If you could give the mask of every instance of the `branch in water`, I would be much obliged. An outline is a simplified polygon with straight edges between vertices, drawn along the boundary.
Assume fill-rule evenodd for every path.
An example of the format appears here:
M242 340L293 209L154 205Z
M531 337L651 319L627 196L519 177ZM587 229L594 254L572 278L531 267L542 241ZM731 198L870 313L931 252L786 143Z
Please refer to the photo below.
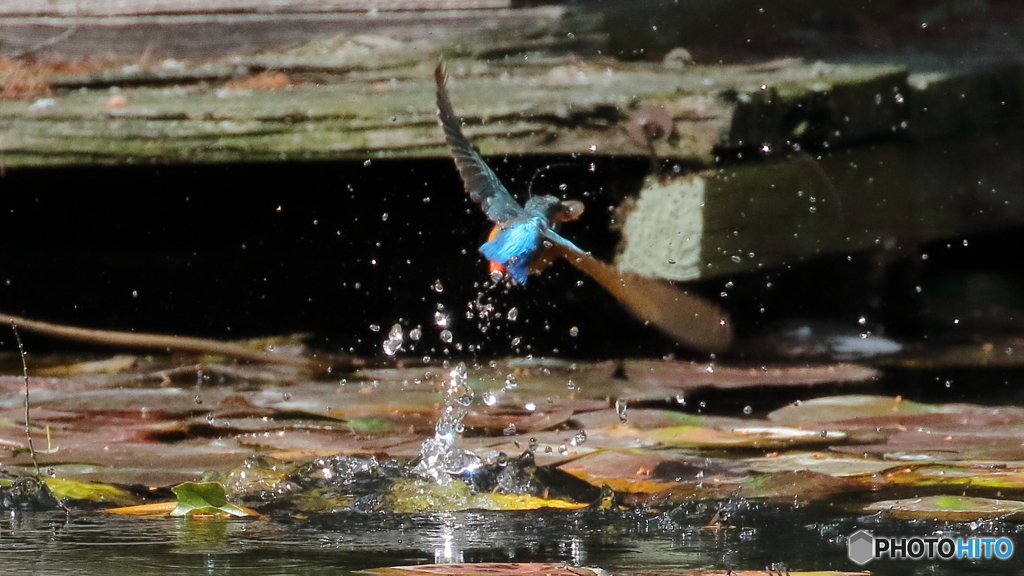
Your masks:
M220 355L236 359L271 364L294 366L320 372L336 367L346 369L355 368L356 362L350 358L330 358L323 360L303 355L271 352L253 348L240 344L203 338L156 334L101 330L62 325L32 320L0 313L0 322L15 324L21 329L58 338L62 338L82 342L137 348L164 349L170 351Z

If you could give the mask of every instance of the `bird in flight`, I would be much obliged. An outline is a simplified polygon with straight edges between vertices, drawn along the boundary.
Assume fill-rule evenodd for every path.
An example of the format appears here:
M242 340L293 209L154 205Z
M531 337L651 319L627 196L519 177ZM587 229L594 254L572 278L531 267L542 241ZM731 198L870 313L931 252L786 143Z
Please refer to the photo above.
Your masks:
M561 223L578 219L583 211L583 203L572 200L562 200L551 195L533 196L522 206L515 200L465 136L447 93L447 72L442 60L435 69L438 115L447 143L470 199L479 204L486 215L495 225L480 251L488 260L492 273L508 274L514 283L525 284L529 274L539 272L561 257L599 283L636 316L687 346L704 352L722 352L730 346L732 339L731 325L724 311L714 303L679 290L661 281L618 270L612 266L598 260L556 232L556 227Z

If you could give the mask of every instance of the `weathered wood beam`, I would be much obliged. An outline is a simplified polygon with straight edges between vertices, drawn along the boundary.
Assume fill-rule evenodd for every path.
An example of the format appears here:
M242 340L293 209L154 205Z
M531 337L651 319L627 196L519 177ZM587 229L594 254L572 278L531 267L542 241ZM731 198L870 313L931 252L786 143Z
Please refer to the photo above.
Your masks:
M468 34L505 29L529 30L537 26L561 20L567 10L559 5L516 10L500 9L488 0L476 8L457 3L420 10L333 10L313 11L295 10L193 11L96 15L4 15L0 9L0 56L21 56L70 58L97 57L137 60L145 56L152 58L212 58L293 46L341 34L381 34L404 40L444 41Z
M928 140L920 143L896 142L846 149L816 160L804 155L773 162L739 165L661 181L650 180L630 208L623 213L623 238L617 263L621 270L673 280L692 280L774 269L826 254L850 254L875 248L912 256L921 243L1024 225L1024 203L1019 201L1024 169L1019 160L1024 154L1024 138L1018 129L956 138Z
M905 86L906 74L900 67L795 65L769 70L740 66L693 66L680 70L658 65L623 64L610 60L566 60L492 62L452 61L452 97L469 133L486 155L591 153L634 156L646 155L649 149L628 136L626 127L639 107L663 107L674 120L673 136L654 145L658 156L690 163L709 165L720 150L766 143L781 144L801 137L791 119L809 113L826 125L859 125L858 129L828 131L829 142L834 145L892 133L889 124L870 118L894 116L894 102L875 103L876 92ZM434 60L371 71L354 71L339 63L340 82L320 85L303 84L280 90L243 90L197 84L192 86L123 88L126 105L108 108L109 90L73 90L36 105L23 101L0 102L0 149L8 166L32 165L49 156L45 164L129 164L143 162L228 162L276 160L448 157L435 118L430 73ZM60 82L74 84L66 75Z
M35 0L5 0L0 6L0 17L33 16L82 16L101 17L121 15L176 14L317 12L384 12L483 9L504 9L510 7L510 0L49 0L42 2Z

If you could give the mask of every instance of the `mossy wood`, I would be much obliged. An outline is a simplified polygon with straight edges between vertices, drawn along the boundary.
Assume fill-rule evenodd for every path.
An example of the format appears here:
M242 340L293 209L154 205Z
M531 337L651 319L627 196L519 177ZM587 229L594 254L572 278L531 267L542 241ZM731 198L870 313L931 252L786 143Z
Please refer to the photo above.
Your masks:
M127 104L109 108L111 74L81 74L77 89L59 90L49 105L17 100L0 102L0 149L6 166L162 163L189 163L428 157L447 158L434 108L430 72L437 56L420 54L418 64L406 61L407 53L395 68L356 69L352 62L321 59L317 65L318 83L300 83L288 89L266 90L234 89L221 86L246 63L220 69L225 81L180 79L181 86L151 85L160 76L155 71L129 68L145 86L122 88ZM742 66L693 66L680 70L658 65L624 64L608 60L561 59L536 62L493 63L460 60L451 63L453 101L466 123L468 133L485 155L568 154L645 155L647 150L628 136L625 127L637 106L663 106L676 122L673 136L654 145L659 157L709 165L717 149L787 141L801 124L788 120L797 112L828 111L844 102L841 116L859 129L830 138L839 142L889 132L891 112L879 113L874 94L903 85L907 77L901 68L885 66L790 66L770 71ZM309 58L276 56L275 70L311 75ZM65 74L52 79L60 86L76 86L76 79ZM216 67L195 72L215 76ZM122 69L123 86L133 84Z

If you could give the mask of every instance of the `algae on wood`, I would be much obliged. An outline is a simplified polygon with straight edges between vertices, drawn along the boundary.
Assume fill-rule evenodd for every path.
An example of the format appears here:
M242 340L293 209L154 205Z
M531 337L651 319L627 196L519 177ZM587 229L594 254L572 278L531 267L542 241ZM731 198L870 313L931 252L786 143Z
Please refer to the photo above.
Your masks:
M339 82L321 85L301 84L278 90L238 90L199 83L187 86L124 88L125 106L107 107L109 91L84 89L61 94L43 106L21 101L0 102L0 145L5 165L76 164L189 163L421 157L448 158L437 126L429 74L434 60L364 74L344 73ZM797 65L767 72L744 66L693 66L681 71L658 65L624 64L609 60L546 59L503 62L452 61L452 98L467 124L467 132L486 155L597 153L607 155L644 156L648 151L627 136L624 127L639 104L664 107L675 120L674 136L654 146L659 157L708 165L720 147L746 146L750 138L780 144L794 137L781 121L766 122L756 129L737 127L747 120L737 94L760 93L762 85L777 98L758 114L781 117L806 107L809 100L826 102L832 90L848 91L863 83L871 87L862 96L861 107L874 106L875 83L903 83L906 73L896 67L838 66L823 74L818 67Z

